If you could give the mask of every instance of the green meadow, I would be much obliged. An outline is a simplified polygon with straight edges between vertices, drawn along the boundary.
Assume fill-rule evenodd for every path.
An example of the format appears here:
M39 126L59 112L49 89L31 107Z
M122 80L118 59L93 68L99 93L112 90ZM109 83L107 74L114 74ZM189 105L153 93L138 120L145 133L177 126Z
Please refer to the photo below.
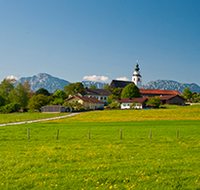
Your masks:
M152 110L121 110L107 111L89 112L68 118L45 122L0 127L0 189L75 189L79 190L108 189L200 189L200 163L199 159L200 155L200 106L188 106L186 107L170 107L166 109ZM30 135L30 139L27 138L27 128L29 128ZM122 139L120 139L120 130L122 130ZM57 132L59 129L59 135L57 140ZM150 140L150 131L152 131L152 135ZM90 130L90 140L88 138Z
M54 117L61 116L69 114L70 113L44 113L36 112L32 113L26 112L24 113L14 113L4 114L0 114L0 124L11 123L27 121L43 119Z

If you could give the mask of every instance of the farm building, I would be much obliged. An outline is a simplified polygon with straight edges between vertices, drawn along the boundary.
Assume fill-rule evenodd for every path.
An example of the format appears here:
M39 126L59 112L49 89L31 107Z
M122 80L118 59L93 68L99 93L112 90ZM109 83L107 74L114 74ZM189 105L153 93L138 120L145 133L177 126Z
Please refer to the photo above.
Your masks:
M52 105L48 105L50 106L44 106L41 108L41 112L44 113L44 112L47 113L56 113L67 112L71 112L72 110L72 108L64 106Z
M162 96L160 97L161 101L161 104L164 105L185 105L185 101L184 103L185 99L184 98L178 95L164 95L166 96Z
M125 98L120 100L117 102L121 104L121 109L130 109L131 104L135 104L134 107L136 109L143 109L147 101L147 98Z
M83 105L85 107L83 108L90 109L103 109L104 107L104 102L99 100L98 99L93 97L94 98L88 97L72 96L70 97L64 101L67 101L69 103L79 103Z
M86 95L85 93L84 97L98 98L97 99L104 102L106 102L108 100L108 96L112 94L109 90L103 89L93 89L85 88Z

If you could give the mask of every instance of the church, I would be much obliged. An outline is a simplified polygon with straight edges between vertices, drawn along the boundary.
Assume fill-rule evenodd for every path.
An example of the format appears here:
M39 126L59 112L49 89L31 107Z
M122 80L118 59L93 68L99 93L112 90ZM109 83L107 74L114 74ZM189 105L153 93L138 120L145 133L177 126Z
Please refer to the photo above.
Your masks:
M139 65L137 60L136 65L136 66L133 72L132 77L132 81L126 81L116 80L112 80L110 84L110 88L114 89L119 88L119 87L123 89L124 88L128 85L132 83L133 83L138 87L141 94L141 98L148 98L158 96L160 96L162 104L171 104L184 105L184 99L178 95L181 93L177 90L170 90L152 89L146 89L142 88L142 77L141 75Z

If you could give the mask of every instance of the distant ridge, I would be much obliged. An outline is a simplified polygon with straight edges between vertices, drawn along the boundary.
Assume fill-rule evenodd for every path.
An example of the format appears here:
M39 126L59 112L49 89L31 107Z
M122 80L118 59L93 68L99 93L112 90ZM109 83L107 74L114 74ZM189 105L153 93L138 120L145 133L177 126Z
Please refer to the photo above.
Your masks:
M40 73L37 75L35 75L31 77L23 77L19 78L15 84L22 83L22 85L25 81L29 81L30 83L31 90L34 92L40 88L44 88L48 90L50 93L54 93L56 90L61 89L65 89L63 88L71 82L61 79L57 78L45 73ZM157 81L152 81L143 86L143 88L148 89L154 89L173 90L177 90L181 93L185 92L184 91L184 89L188 87L193 92L200 93L200 88L197 84L193 83L189 84L180 83L172 80L155 80ZM91 85L95 85L97 89L102 89L103 87L106 83L97 82L91 81L82 81L82 83L84 86L85 87L90 87Z
M22 85L25 81L29 81L30 83L30 87L33 92L37 91L39 88L43 88L47 89L50 93L54 93L57 90L65 88L63 87L69 84L69 82L65 80L57 78L45 73L40 73L37 75L32 76L34 77L23 77L19 78L15 84L22 83Z
M155 89L172 90L177 90L181 93L183 93L185 88L190 88L190 91L198 93L200 92L200 88L197 84L193 83L189 84L185 83L179 83L175 81L171 80L155 80L157 81L152 81L145 85L143 85L143 88L148 89Z
M82 85L83 83L84 87L88 87L88 89L91 85L95 85L96 87L96 89L102 89L105 84L106 86L106 83L97 82L91 81L82 81Z

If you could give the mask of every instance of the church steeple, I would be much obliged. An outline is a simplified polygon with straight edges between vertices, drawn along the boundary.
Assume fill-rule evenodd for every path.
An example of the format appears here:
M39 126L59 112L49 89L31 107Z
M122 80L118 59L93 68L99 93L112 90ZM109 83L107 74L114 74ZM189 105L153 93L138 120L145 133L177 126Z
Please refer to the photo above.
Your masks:
M134 70L132 77L132 82L136 83L135 84L138 88L142 88L142 75L141 77L140 73L139 69L140 71L139 65L137 60L136 64L137 63L135 68L135 72Z

